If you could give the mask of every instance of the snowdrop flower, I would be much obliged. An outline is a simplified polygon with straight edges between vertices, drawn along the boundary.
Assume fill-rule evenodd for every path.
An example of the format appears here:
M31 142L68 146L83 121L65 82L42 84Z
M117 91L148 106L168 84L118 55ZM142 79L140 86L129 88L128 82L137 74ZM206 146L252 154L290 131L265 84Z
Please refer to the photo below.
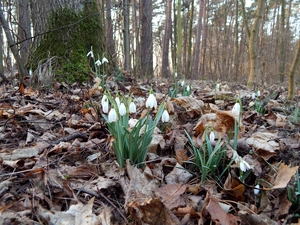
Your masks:
M150 94L146 101L146 107L149 108L149 106L152 110L153 106L155 109L157 106L157 101L153 93L150 93Z
M181 86L184 86L185 85L185 81L184 80L181 82Z
M109 106L109 102L107 96L105 95L103 95L101 102L103 112L106 113L108 113Z
M175 72L174 75L175 78L177 78L177 72Z
M33 73L31 68L29 71L29 75L32 76L32 72Z
M245 172L250 169L251 169L251 167L244 159L239 156L239 158L238 158L240 170L243 172Z
M260 90L257 91L257 96L260 97Z
M87 53L87 57L90 56L93 58L94 58L94 56L93 51L91 51Z
M186 89L187 89L187 92L189 92L191 88L190 89L190 85L188 85Z
M115 99L115 101L117 105L118 109L120 106L120 98L117 96Z
M121 103L119 107L119 112L120 116L122 116L126 114L126 107L124 103Z
M210 131L209 138L210 142L214 142L215 138L215 135L213 131L211 133Z
M108 115L108 119L109 123L114 122L118 121L117 120L117 116L116 112L114 108L111 108L111 109Z
M98 59L95 63L96 66L100 66L102 64L100 60Z
M240 108L240 103L238 102L236 102L232 109L232 113L237 116L241 115L240 114L241 109Z
M135 113L136 111L136 106L134 102L130 102L129 109L130 114L131 113Z
M255 188L260 188L260 185L258 183L255 187L254 192L255 195L258 195L260 191L261 190L257 189Z
M219 90L220 86L220 84L218 82L216 85L216 90Z
M254 92L252 94L252 99L254 100L256 96Z
M162 115L162 119L161 117L163 123L166 122L170 121L169 120L169 114L167 110L165 109Z
M102 60L102 64L107 63L109 63L108 59L104 57Z

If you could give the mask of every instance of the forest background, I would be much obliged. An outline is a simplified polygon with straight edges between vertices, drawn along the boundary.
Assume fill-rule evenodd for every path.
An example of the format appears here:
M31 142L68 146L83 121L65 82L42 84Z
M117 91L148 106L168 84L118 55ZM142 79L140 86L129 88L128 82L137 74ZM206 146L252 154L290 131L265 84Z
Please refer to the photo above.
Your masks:
M105 57L111 62L102 68L109 75L122 76L129 74L137 78L147 78L158 77L171 78L176 71L180 78L191 79L202 79L236 81L246 83L250 86L257 85L261 86L272 83L282 83L289 80L291 94L293 93L294 75L299 73L299 65L300 31L300 2L296 0L260 0L254 1L234 0L168 0L164 1L156 0L125 0L121 1L107 0L16 0L1 0L1 12L2 16L0 38L0 71L13 71L13 64L16 59L21 77L26 76L30 68L41 76L41 68L50 68L54 76L67 78L67 81L77 81L79 75L85 77L91 67L94 72L98 69L88 61L87 55L92 46L95 53L95 60ZM68 69L64 70L66 62L59 59L64 58L70 60L78 49L76 63L71 64L71 71L79 72L66 76ZM77 37L83 43L74 44ZM66 12L73 16L60 16ZM77 17L74 14L85 11ZM63 47L54 44L62 42ZM80 28L75 28L77 24L82 24ZM22 73L22 65L26 66ZM6 35L11 35L11 39ZM65 43L74 43L70 45Z

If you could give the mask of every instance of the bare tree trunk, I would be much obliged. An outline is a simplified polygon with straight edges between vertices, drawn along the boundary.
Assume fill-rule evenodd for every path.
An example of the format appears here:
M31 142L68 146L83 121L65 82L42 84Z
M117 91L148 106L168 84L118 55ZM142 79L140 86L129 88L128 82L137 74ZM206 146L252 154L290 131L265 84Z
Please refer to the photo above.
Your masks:
M234 76L236 81L238 77L239 59L239 38L238 29L239 25L238 18L239 20L238 8L238 4L239 0L235 0L235 37L234 44L235 42L234 53Z
M205 0L200 0L199 9L198 21L197 30L197 34L195 44L193 67L193 78L194 78L198 75L199 71L199 64L200 50L200 46L202 31L202 27L203 11L205 7Z
M149 78L153 76L153 53L152 32L152 0L141 0L142 13L141 14L141 67L143 76Z
M281 0L281 15L280 32L280 68L279 66L280 82L282 83L284 82L285 74L285 57L286 59L285 52L285 44L286 40L285 39L286 35L285 28L285 1L287 0Z
M288 77L289 77L288 94L288 98L291 99L293 98L294 94L295 79L296 69L297 67L300 63L300 40L299 38L297 48L295 54L292 64L289 71Z
M18 53L18 51L11 35L9 26L3 14L2 9L1 0L0 2L0 23L2 26L5 32L8 43L16 61L18 68L19 75L20 81L23 81L23 78L28 75L27 71L25 69L21 59Z
M192 54L192 42L193 28L193 24L194 8L194 0L192 0L191 3L191 8L189 14L190 18L189 19L189 27L188 44L188 51L187 64L187 68L188 76L190 79L191 75L191 70Z
M4 71L4 67L3 63L4 59L4 43L3 34L3 30L1 26L0 29L0 72L3 72Z
M177 0L177 57L176 55L177 61L176 70L181 76L183 68L182 67L182 27L181 10L181 0Z
M26 63L28 56L30 48L31 43L31 39L29 39L31 36L31 29L30 20L29 5L28 0L21 0L17 1L17 6L18 26L18 37L20 44L20 56L23 63L24 64Z
M253 26L250 32L249 44L249 48L250 68L250 73L248 79L247 86L253 86L254 81L257 76L259 72L259 68L258 65L259 63L257 55L257 43L259 31L259 27L262 16L263 11L264 13L265 4L265 0L259 0L258 3L257 9L255 14L255 18Z
M169 47L171 35L171 29L172 23L171 19L172 7L172 0L167 0L166 12L165 29L162 46L162 64L161 71L162 77L170 77L169 58Z
M130 69L129 63L130 53L129 33L129 2L128 0L124 0L123 3L123 8L124 26L124 56L125 54L124 65L125 71L129 71Z
M207 28L208 24L207 11L206 5L210 4L209 3L209 0L205 0L204 7L203 18L204 24L203 28L202 49L202 64L201 73L203 77L206 73L205 69L206 57L207 40Z

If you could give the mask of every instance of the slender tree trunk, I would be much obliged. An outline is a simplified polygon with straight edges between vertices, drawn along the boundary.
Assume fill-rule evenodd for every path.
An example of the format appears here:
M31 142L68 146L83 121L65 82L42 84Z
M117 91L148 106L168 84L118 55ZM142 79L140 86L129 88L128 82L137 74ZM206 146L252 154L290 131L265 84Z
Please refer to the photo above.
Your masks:
M0 72L3 72L4 70L4 64L3 66L4 58L4 44L3 33L3 29L4 28L0 27Z
M258 4L257 9L255 14L255 18L253 26L250 33L249 44L249 48L250 68L250 73L248 79L247 86L253 86L255 79L259 73L259 69L258 65L259 63L257 55L257 43L259 31L259 27L262 15L264 11L265 5L265 0L258 0Z
M169 58L169 47L171 35L172 23L171 19L172 7L172 0L167 0L166 13L165 28L164 37L163 35L162 54L162 66L161 71L162 77L170 77Z
M130 51L129 34L129 0L124 0L123 3L123 7L124 29L124 53L125 57L124 62L124 67L125 71L129 71L130 69L130 61L129 63L130 57Z
M238 77L239 59L239 44L238 29L239 25L238 18L239 20L238 8L238 4L239 0L235 0L235 37L234 44L235 42L234 53L234 76L236 81Z
M114 56L116 52L115 51L115 45L113 35L113 27L111 13L111 0L106 0L106 20L107 24L106 37L107 35L106 41L108 52L110 55Z
M284 82L285 74L285 57L286 59L285 52L285 45L286 41L285 39L286 35L285 28L285 1L287 0L281 0L281 15L280 32L280 68L279 66L280 82L282 83Z
M152 32L152 0L141 0L142 6L141 4L142 9L141 18L141 67L143 76L149 78L153 76L153 53Z
M197 28L197 33L196 38L194 51L193 72L193 78L197 78L196 77L199 73L199 64L200 50L200 46L202 31L202 26L203 12L205 5L205 0L200 0L199 9L198 21Z
M203 30L202 52L203 52L202 57L202 63L201 72L202 76L204 76L206 71L205 72L206 56L207 40L207 27L208 22L207 13L207 9L206 5L209 5L209 0L204 0L204 4L203 21L204 21Z
M21 59L18 53L18 51L11 35L9 26L3 14L2 9L2 5L0 0L0 23L2 26L6 35L7 41L13 54L17 64L20 80L22 82L24 77L29 75L25 69Z
M176 55L177 60L176 71L180 74L182 74L182 58L181 60L182 54L182 26L181 9L181 0L177 0L177 57Z
M176 5L176 1L174 0L173 3L173 19L174 23L172 32L174 35L172 36L171 34L171 41L172 51L171 49L172 55L172 64L173 68L177 71L176 69L177 61L177 31L176 33L177 27L177 22Z
M20 42L21 40L20 47L20 56L23 63L24 64L26 63L30 48L31 43L31 39L27 40L25 40L32 36L31 35L30 15L29 10L29 5L28 0L21 0L17 1L17 6L18 26L18 38Z
M187 65L187 69L188 77L191 78L191 70L192 54L192 42L193 28L193 24L194 8L194 0L192 0L191 3L191 8L189 12L189 26L188 43L188 50Z
M297 47L293 61L288 74L289 79L288 92L288 98L291 99L292 99L294 95L295 77L297 67L300 63L300 40L299 38Z

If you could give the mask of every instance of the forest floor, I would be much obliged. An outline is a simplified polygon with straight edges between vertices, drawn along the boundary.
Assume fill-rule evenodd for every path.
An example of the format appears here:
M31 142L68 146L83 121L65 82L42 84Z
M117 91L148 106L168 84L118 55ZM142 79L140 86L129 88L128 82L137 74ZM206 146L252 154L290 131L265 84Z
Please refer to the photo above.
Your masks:
M242 224L299 224L300 190L300 182L297 174L300 157L300 134L299 89L293 100L287 101L287 90L283 87L275 85L260 89L260 96L253 100L252 95L253 91L240 84L220 83L220 89L216 90L216 84L208 81L185 81L192 84L192 92L190 96L179 96L175 98L168 98L168 91L172 86L169 81L138 82L134 81L116 82L112 80L106 82L106 86L113 96L118 88L120 94L132 94L138 110L132 117L139 119L145 109L145 102L152 86L159 104L165 102L171 120L167 123L160 122L154 134L145 165L138 168L127 163L125 168L119 168L111 143L113 139L110 135L101 113L101 100L103 92L98 83L90 86L58 84L51 90L26 88L22 96L14 85L1 84L0 89L0 224L85 224L89 225L104 224L221 224L225 225ZM211 144L216 147L218 138L227 153L221 164L216 166L216 172L201 181L201 170L189 162L193 162L194 154L186 132L191 136L197 148L201 150L206 141L204 137L207 125L213 128L215 133L215 141ZM229 139L233 134L235 118L231 110L239 96L242 102L242 112L237 147ZM242 174L239 164L232 159L236 152L252 168Z

